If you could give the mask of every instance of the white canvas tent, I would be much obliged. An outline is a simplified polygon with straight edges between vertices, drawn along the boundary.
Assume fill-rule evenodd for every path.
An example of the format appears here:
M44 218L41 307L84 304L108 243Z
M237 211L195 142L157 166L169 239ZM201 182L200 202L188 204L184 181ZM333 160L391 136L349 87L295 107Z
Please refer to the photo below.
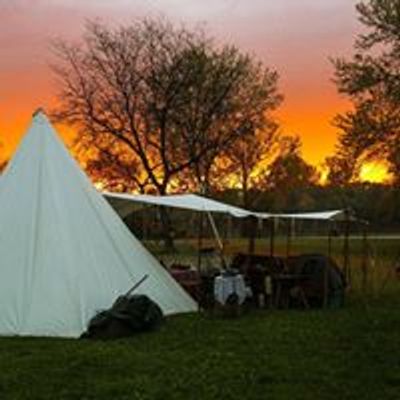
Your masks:
M128 230L115 212L96 190L60 141L44 114L38 113L33 119L32 124L21 145L2 178L0 195L0 335L23 335L77 337L85 330L88 320L98 311L109 307L117 296L125 293L147 273L148 277L136 292L146 294L158 303L166 314L195 311L197 305L170 276L159 263Z

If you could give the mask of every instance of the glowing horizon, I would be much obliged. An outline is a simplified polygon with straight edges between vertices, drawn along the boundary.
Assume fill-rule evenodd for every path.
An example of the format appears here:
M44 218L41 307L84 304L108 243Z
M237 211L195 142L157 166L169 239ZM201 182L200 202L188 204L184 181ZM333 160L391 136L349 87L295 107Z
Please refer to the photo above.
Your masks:
M330 123L336 113L346 110L348 103L338 96L332 80L333 70L328 57L350 54L356 32L359 28L354 7L356 0L334 0L327 2L316 0L282 0L274 2L235 0L204 0L200 2L193 0L113 0L90 0L83 2L76 0L0 0L0 20L2 24L0 35L0 56L2 60L0 67L0 126L1 158L10 157L30 120L31 113L40 105L48 109L54 105L56 89L48 65L51 60L49 44L51 38L60 37L75 40L82 34L85 19L97 17L110 24L127 23L136 17L164 15L178 23L183 22L189 27L200 25L220 42L235 44L244 51L252 53L267 65L280 72L280 88L286 99L276 114L280 122L283 134L299 134L303 142L303 155L308 162L318 166L333 152L337 134Z

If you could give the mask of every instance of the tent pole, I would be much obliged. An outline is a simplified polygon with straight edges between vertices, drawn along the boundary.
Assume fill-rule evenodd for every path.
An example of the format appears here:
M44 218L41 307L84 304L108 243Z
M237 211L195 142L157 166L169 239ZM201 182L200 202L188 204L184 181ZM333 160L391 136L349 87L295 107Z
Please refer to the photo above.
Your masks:
M332 255L332 223L329 224L328 235L328 255L330 259Z
M227 234L227 239L229 240L231 239L233 235L232 228L233 223L232 222L232 217L229 213L228 217L228 221Z
M275 233L275 220L276 219L272 218L270 220L270 257L273 258L274 256L274 251Z
M361 267L362 273L362 290L363 290L365 294L367 290L368 278L368 226L367 222L363 222L363 244L362 263Z
M223 243L221 239L220 235L216 226L215 221L210 212L207 212L207 215L212 229L218 246L222 251L223 249Z
M227 266L224 255L224 246L219 233L213 217L211 213L208 210L207 214L210 224L214 234L215 239L217 243L221 260L223 268L226 268Z
M248 216L246 222L247 228L248 237L249 241L248 242L248 253L249 255L253 255L255 251L255 243L258 225L257 224L256 218L252 216Z
M227 215L225 221L223 232L222 243L224 248L226 247L228 243L229 231L229 215Z
M291 218L288 222L287 229L286 246L286 257L288 258L290 257L291 247L291 234L292 224L292 220Z
M202 254L203 234L203 213L201 212L199 212L199 216L198 235L198 253L197 268L199 272L201 272Z
M344 275L347 283L351 286L351 275L349 265L349 232L350 228L349 223L349 212L350 211L346 210L345 215L344 239L343 250L343 265Z
M257 218L256 216L257 230L257 239L262 239L263 235L263 219L261 218ZM257 241L256 244L255 249L257 249ZM260 243L259 241L258 243Z
M326 267L324 270L324 279L323 300L323 307L327 309L328 303L328 290L329 286L328 277L328 270ZM332 241L331 243L332 238L331 234L332 228L332 224L331 222L328 226L328 254L329 258L331 258L332 250L331 245L332 247Z
M230 243L230 239L231 240L233 235L232 232L232 216L229 214L227 214L226 225L225 233L224 237L222 241L223 244L224 254L226 249Z

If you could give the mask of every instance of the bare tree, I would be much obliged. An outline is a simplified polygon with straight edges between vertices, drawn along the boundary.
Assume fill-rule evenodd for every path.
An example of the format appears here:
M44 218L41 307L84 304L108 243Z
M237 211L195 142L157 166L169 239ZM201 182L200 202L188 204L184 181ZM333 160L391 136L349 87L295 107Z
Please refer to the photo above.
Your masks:
M267 113L279 104L281 97L277 89L277 74L231 46L217 46L201 32L192 32L184 28L177 28L164 20L153 20L143 19L129 26L122 26L114 30L96 22L91 22L87 24L82 44L73 44L63 41L55 42L54 47L57 60L53 68L59 83L59 106L55 112L56 119L76 126L79 132L77 139L80 146L102 157L102 161L121 162L121 152L125 153L124 158L124 172L132 165L130 176L137 190L145 191L150 187L161 195L167 193L173 181L183 174L197 170L200 178L202 162L212 160L229 145L239 138L251 135L258 129L262 129L267 120Z
M252 208L257 201L258 195L266 186L265 184L269 166L274 158L279 154L279 136L277 132L278 125L271 119L270 123L261 131L256 132L255 134L238 140L233 146L230 146L224 154L222 166L227 171L226 178L228 181L240 190L241 194L242 206L246 208Z

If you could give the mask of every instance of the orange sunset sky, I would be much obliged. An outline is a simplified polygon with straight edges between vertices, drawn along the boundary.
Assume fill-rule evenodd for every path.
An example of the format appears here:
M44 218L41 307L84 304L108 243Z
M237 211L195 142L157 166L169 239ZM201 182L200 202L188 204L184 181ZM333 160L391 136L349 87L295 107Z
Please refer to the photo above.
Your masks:
M0 139L2 146L0 158L9 157L29 122L32 111L40 105L48 107L54 104L55 87L48 66L52 56L49 50L49 40L58 37L79 39L85 19L98 18L111 24L126 23L139 16L150 15L157 16L164 15L178 22L184 22L188 27L200 24L219 41L233 43L245 51L253 53L269 66L278 70L280 74L280 87L286 99L277 114L284 133L298 133L303 139L303 154L308 161L318 166L333 150L336 139L335 130L330 123L335 114L348 108L349 104L338 95L332 82L333 70L328 57L351 54L354 37L360 28L354 7L357 0L80 0L0 0Z

